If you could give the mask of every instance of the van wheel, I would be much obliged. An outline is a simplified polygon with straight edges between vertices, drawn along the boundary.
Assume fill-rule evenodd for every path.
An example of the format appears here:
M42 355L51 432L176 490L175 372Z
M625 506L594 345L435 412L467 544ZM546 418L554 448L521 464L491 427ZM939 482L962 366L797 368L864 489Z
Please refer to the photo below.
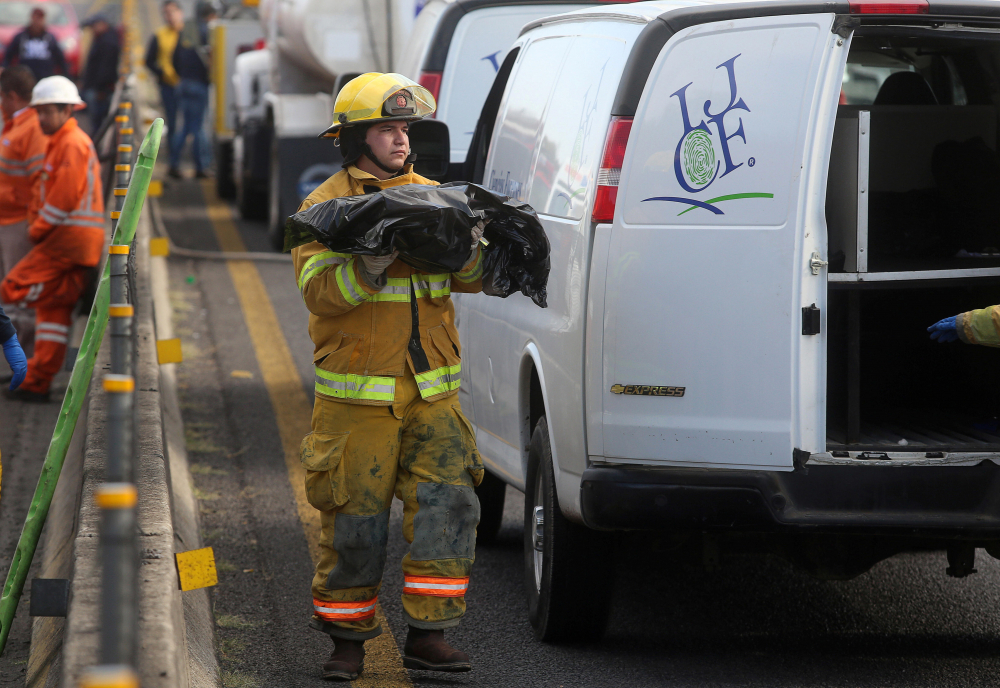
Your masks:
M609 616L614 571L613 541L609 534L595 531L568 521L561 512L556 491L547 421L543 415L538 421L532 435L529 451L529 472L525 495L524 530L525 584L529 605L529 619L539 640L551 642L562 641L596 641L602 636Z
M480 521L477 530L477 543L487 545L495 542L502 524L507 484L487 471L486 472L480 485L474 489L479 500L481 511Z

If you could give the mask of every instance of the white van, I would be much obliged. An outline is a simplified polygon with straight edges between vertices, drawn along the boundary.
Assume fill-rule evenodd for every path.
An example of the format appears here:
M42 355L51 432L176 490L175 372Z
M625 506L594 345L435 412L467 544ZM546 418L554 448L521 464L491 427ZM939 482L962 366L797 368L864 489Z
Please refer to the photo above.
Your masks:
M588 9L528 24L502 62L468 153L472 180L534 206L553 248L547 310L524 299L458 295L458 325L465 348L461 399L492 477L481 490L484 538L495 533L505 483L525 491L526 582L532 623L541 639L598 636L606 617L613 555L610 530L667 530L683 546L707 556L731 541L780 554L819 576L850 579L894 553L920 548L945 548L953 577L972 574L976 547L1000 557L1000 354L986 348L932 343L924 329L942 317L1000 302L1000 159L996 153L1000 106L1000 4L991 0L904 0L688 2L678 0Z

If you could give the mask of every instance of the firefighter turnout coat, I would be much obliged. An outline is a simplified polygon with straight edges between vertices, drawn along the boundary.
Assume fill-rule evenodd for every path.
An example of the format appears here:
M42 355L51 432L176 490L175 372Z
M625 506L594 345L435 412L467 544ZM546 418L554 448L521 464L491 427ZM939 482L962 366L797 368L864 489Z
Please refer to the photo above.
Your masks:
M1000 347L1000 306L992 306L984 309L979 309L963 313L956 316L956 329L960 339L965 343L982 345L994 347Z
M48 141L40 127L36 110L27 106L5 123L0 138L0 226L27 220L33 196L39 183Z
M364 266L360 258L330 251L316 241L292 250L299 289L310 313L309 332L314 343L315 389L317 396L358 404L392 405L397 380L409 366L424 400L430 401L457 393L460 381L461 346L454 322L454 307L449 296L451 292L479 292L482 288L482 254L480 249L462 272L450 274L425 274L396 259L386 270L387 284L381 290L368 285L360 273ZM384 182L352 165L328 179L305 200L299 210L338 197L368 193L405 184L437 184L412 172L412 166L407 166L401 174Z

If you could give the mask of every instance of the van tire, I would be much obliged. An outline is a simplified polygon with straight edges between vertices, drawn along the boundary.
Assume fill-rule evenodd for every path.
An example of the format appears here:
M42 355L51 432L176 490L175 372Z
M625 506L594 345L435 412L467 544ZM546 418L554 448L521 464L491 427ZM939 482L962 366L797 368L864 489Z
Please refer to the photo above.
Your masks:
M525 495L524 526L525 586L529 604L529 620L539 640L548 642L571 641L597 641L603 635L609 615L614 573L613 541L609 534L595 531L568 521L560 510L556 491L549 435L546 418L542 415L536 423L529 448L529 469ZM542 541L540 566L536 561L535 538L535 506L542 507L543 522L541 527Z
M505 482L493 475L489 471L485 471L482 483L474 489L479 500L481 511L480 520L477 529L477 544L489 545L495 542L503 521L506 490L507 486Z

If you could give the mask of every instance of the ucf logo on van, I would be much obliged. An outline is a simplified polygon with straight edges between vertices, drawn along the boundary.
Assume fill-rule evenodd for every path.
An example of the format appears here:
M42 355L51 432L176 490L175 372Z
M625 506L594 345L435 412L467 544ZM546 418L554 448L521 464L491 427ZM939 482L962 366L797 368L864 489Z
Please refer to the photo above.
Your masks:
M674 172L679 185L685 191L691 194L703 192L717 181L746 166L753 167L757 161L751 157L737 163L734 159L731 144L737 137L745 145L747 141L743 117L739 115L737 128L730 133L734 117L727 122L726 117L735 111L752 112L739 93L736 72L736 63L740 53L716 67L726 70L730 92L728 105L713 114L711 99L704 101L703 110L707 118L693 126L688 105L687 90L695 82L690 82L672 94L670 98L677 98L683 125L683 133L675 148L674 157ZM663 201L681 203L690 206L677 215L682 215L698 208L704 209L718 215L726 214L714 204L721 202L751 198L773 198L773 194L748 192L725 195L703 201L691 198L671 197L660 197L648 198L643 201ZM721 152L721 160L717 154L717 150Z

